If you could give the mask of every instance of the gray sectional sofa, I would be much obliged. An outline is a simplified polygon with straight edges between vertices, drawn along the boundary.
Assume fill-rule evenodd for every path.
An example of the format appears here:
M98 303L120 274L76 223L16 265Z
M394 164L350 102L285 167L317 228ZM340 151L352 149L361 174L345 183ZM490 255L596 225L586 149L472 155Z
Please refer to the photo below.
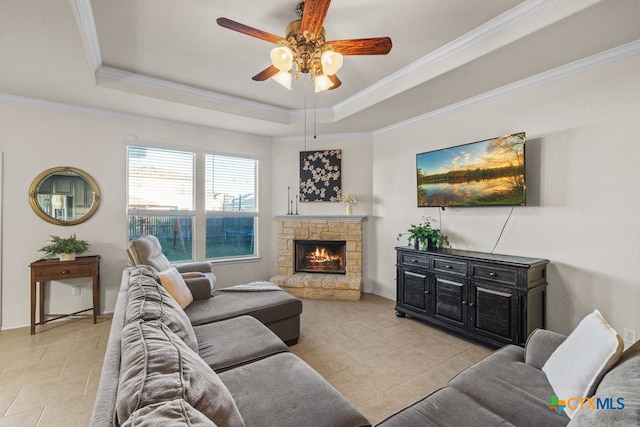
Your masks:
M146 265L125 269L115 310L99 387L91 422L91 426L304 426L308 425L332 427L369 426L369 422L332 386L302 360L290 352L285 342L293 343L298 340L302 301L282 291L244 292L215 291L212 297L197 299L183 310L159 283L156 270Z
M502 348L468 368L452 379L446 387L436 391L422 400L384 420L376 427L415 427L503 426L585 426L589 427L614 426L640 426L640 342L627 349L616 364L598 384L593 398L601 400L601 409L589 408L578 410L572 419L551 407L554 391L542 369L545 363L566 337L548 330L535 330L529 338L524 349L513 344ZM624 409L618 403L623 401Z

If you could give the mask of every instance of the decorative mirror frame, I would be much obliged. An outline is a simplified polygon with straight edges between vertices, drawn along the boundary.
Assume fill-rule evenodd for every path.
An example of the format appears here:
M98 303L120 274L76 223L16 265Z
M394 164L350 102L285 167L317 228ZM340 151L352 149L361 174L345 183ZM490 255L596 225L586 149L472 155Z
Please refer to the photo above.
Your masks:
M82 170L72 167L55 167L44 171L35 178L32 183L29 190L29 201L32 208L37 215L44 220L50 223L58 225L67 226L79 224L89 219L97 210L100 200L100 192L96 181L87 173ZM66 172L76 174L85 180L89 184L94 195L93 203L87 212L80 217L72 220L63 220L55 218L46 213L38 202L37 195L37 190L42 182L49 177L60 172Z

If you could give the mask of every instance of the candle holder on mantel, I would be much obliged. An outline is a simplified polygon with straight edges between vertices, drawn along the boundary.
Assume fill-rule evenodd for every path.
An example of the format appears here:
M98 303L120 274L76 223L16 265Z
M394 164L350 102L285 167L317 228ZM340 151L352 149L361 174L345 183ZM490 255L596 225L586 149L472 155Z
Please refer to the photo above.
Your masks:
M290 185L286 188L288 189L287 204L287 215L299 215L298 210L298 205L300 197L297 194L295 197L295 214L294 211L294 202L291 198L290 189Z

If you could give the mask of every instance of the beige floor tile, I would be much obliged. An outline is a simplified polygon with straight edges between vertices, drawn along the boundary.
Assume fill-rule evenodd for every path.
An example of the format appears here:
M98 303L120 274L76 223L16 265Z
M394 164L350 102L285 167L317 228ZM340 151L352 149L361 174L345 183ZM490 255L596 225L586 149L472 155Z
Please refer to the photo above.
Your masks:
M22 387L21 385L17 385L0 391L0 419L7 411L16 398Z
M41 417L44 407L44 406L34 409L17 414L0 418L0 427L36 427Z

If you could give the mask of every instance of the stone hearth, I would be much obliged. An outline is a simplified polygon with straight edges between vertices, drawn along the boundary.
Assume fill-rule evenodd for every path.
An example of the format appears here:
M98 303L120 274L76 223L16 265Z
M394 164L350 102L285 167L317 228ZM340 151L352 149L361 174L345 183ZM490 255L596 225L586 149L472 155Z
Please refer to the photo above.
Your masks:
M360 300L362 281L362 222L366 217L360 216L287 216L276 217L279 222L278 241L278 275L271 278L271 282L277 284L292 295L303 298L342 300ZM294 272L295 240L324 240L333 241L342 240L346 241L346 274L332 274L298 273Z

